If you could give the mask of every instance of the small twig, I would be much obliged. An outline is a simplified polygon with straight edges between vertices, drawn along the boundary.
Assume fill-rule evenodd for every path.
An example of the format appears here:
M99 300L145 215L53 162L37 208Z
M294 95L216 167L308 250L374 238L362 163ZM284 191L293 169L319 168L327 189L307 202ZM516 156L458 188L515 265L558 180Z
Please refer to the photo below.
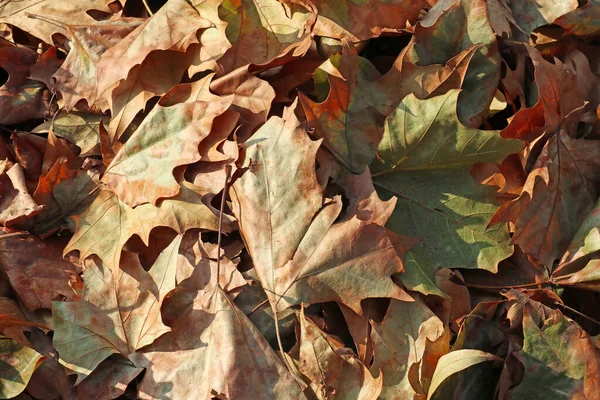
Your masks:
M555 305L561 306L562 307L592 322L600 326L600 321L595 320L595 319L588 316L579 311L564 304L563 303L555 302Z
M494 291L513 289L527 288L549 284L553 284L551 281L537 282L524 284L505 286L491 286L474 284L468 283L461 279L455 274L450 275L450 281L456 284L471 288L483 290Z
M143 3L146 9L146 10L150 16L153 16L153 13L150 8L147 2L147 0L142 0Z
M232 168L230 164L226 164L225 169L226 175L220 208L219 221L217 251L217 257L216 278L215 287L220 287L220 264L221 260L222 238L222 230L223 218L225 203L227 192L229 180Z

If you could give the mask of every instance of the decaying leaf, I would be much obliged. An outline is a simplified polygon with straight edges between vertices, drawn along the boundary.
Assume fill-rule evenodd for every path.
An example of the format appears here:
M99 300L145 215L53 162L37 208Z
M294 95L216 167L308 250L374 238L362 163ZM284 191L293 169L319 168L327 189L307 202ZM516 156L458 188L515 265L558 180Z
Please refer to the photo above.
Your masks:
M155 340L170 330L161 320L160 307L166 294L175 287L176 256L181 242L181 236L177 236L175 240L161 253L149 272L144 271L136 256L128 253L123 258L118 271L113 272L101 263L89 260L85 263L83 276L85 287L82 299L74 302L53 302L55 332L53 343L66 366L78 376L78 383L91 373L108 356L116 352L128 357L137 350L151 344Z
M599 0L69 0L0 0L0 398L37 399L365 399L437 400L442 399L596 399L600 390L600 115Z
M205 291L199 291L194 300L172 327L172 331L136 356L136 362L146 366L152 373L146 374L138 390L138 398L149 399L165 397L174 398L206 398L217 394L229 398L246 397L259 398L268 392L270 397L276 399L299 399L304 398L299 386L278 357L255 327L222 290L215 288Z

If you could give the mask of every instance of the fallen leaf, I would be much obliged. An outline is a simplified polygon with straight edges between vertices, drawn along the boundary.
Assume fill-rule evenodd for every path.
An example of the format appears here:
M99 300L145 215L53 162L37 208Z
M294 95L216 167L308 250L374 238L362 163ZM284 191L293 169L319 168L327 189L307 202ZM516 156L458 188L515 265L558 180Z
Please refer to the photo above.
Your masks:
M415 392L412 388L408 376L409 368L415 363L422 362L427 341L433 342L440 338L444 330L443 323L426 305L421 298L416 297L414 302L405 302L392 299L385 319L380 323L372 322L371 338L373 343L374 355L374 361L370 371L375 372L380 370L383 377L383 389L379 398L386 399L396 398L407 399L412 399Z
M402 265L386 232L381 226L363 221L354 216L336 224L333 223L342 209L339 199L327 200L323 195L314 171L314 156L320 142L311 142L294 114L295 104L284 112L284 118L273 117L249 139L244 166L250 169L231 187L230 193L234 202L233 212L238 217L242 236L251 255L259 278L273 306L282 310L293 304L338 301L360 313L360 300L369 297L387 297L406 298L405 294L391 279L392 273L401 271ZM353 282L337 279L342 273ZM349 244L341 249L334 244L341 242Z
M500 226L493 230L486 230L487 223L497 208L493 189L479 184L469 175L469 167L479 161L500 161L511 153L518 152L521 147L518 141L508 141L500 137L497 131L484 131L465 127L458 121L456 111L459 90L451 90L447 94L420 101L413 95L407 96L393 113L387 118L384 136L377 152L382 162L374 165L372 170L374 185L383 197L398 196L398 202L387 226L392 230L403 235L423 238L420 242L408 252L406 260L406 273L401 276L402 281L409 289L418 290L425 294L439 293L435 283L434 271L441 267L480 268L493 272L497 270L498 262L512 254L507 228ZM416 221L429 221L425 225Z
M136 256L129 254L123 258L118 271L113 272L103 265L89 259L84 265L83 277L85 288L82 299L74 302L53 302L53 314L55 330L53 344L67 368L77 374L77 384L91 374L101 362L113 353L119 353L126 358L139 349L149 345L170 330L161 320L160 308L166 294L175 287L175 277L177 253L182 237L178 236L159 256L149 272L144 271Z
M303 310L299 313L300 329L299 363L298 370L312 382L311 388L318 399L350 398L357 399L370 399L379 398L382 388L382 377L374 378L366 367L350 352L339 344L319 328L316 324L306 317Z
M34 350L8 338L1 338L0 343L0 372L0 397L8 399L18 396L26 387L33 373L43 360L42 356Z
M172 327L172 332L162 337L136 357L135 362L145 366L148 370L138 389L138 398L150 399L168 396L175 398L207 398L212 394L219 394L228 398L246 397L259 398L267 391L273 399L299 399L304 398L298 385L287 370L284 364L248 319L220 289L214 288L207 291L199 291L193 303Z
M72 288L79 279L77 275L77 266L62 259L62 249L66 241L59 238L54 238L42 241L33 236L22 237L14 237L10 236L0 237L0 261L3 271L8 277L12 287L16 290L26 307L33 311L39 308L52 308L51 302L56 296L61 295L73 300L77 299L78 295Z
M127 241L134 235L139 236L142 241L147 244L152 230L156 227L166 226L182 234L189 229L198 228L218 230L218 211L204 204L201 195L196 192L193 185L184 182L181 191L176 197L162 201L158 207L149 204L132 208L120 201L114 193L107 189L101 189L94 201L85 212L74 217L77 227L73 236L64 250L64 255L77 249L81 260L96 254L110 270L114 271L118 268L121 250Z
M428 394L427 399L431 399L436 390L442 383L446 379L450 376L480 363L492 361L501 360L499 357L493 355L479 350L467 349L463 349L450 352L439 359L435 372L432 379Z

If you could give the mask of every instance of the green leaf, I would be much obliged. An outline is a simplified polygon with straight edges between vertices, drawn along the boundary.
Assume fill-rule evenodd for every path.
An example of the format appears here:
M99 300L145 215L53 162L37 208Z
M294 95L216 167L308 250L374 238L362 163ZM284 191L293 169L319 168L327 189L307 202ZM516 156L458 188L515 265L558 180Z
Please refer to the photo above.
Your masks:
M594 345L589 335L578 325L555 310L550 310L550 315L539 322L540 317L535 315L537 311L532 304L523 308L523 325L524 341L523 350L518 353L518 357L523 364L526 372L521 383L511 392L511 399L538 398L566 399L581 398L591 399L597 396L597 379L600 374L600 351Z
M6 399L13 398L21 393L26 387L34 371L41 363L45 357L44 357L34 350L4 336L0 336L0 399Z
M380 161L374 166L373 181L381 196L385 198L397 195L398 201L395 210L387 225L392 230L402 235L422 238L421 242L409 251L406 260L406 273L400 277L408 288L427 294L439 294L434 277L435 270L444 267L457 268L484 269L495 273L498 262L512 254L508 232L504 224L486 230L489 220L498 208L493 187L478 184L469 174L469 167L478 162L499 162L508 155L519 151L522 146L520 141L502 139L497 131L484 131L465 127L457 120L456 107L459 91L451 90L447 94L420 101L412 94L406 97L386 120L384 136L379 148Z

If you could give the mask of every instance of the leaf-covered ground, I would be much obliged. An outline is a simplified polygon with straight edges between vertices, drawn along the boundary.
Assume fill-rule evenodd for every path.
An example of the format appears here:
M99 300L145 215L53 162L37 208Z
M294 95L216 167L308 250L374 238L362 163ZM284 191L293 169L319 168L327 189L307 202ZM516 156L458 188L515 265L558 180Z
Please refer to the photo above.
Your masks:
M598 399L600 395L600 20L600 0L0 0L0 398L39 399L400 399Z

